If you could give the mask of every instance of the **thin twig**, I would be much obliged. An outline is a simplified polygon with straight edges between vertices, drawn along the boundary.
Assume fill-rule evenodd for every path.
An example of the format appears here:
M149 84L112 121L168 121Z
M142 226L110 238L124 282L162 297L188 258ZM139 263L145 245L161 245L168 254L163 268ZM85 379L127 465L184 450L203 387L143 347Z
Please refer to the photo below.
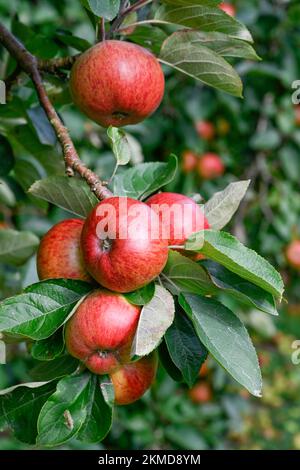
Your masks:
M27 50L24 46L5 26L0 23L0 42L16 60L20 68L29 75L35 87L40 103L55 131L57 138L61 145L66 167L66 173L72 177L75 171L85 180L97 197L101 200L112 195L110 191L105 187L96 174L86 167L81 161L78 155L72 140L67 129L64 125L53 106L48 96L44 87L39 69L39 64L38 59Z
M113 22L111 26L110 33L110 35L118 31L119 31L119 27L120 27L125 18L125 17L152 2L152 0L138 0L137 2L130 6L126 8L126 1L127 0L123 1L120 7L119 13L117 17Z
M73 65L77 59L80 55L81 54L75 54L77 55L59 58L51 59L48 60L38 59L38 68L40 71L44 71L55 74L58 70L63 69L67 70L71 69Z

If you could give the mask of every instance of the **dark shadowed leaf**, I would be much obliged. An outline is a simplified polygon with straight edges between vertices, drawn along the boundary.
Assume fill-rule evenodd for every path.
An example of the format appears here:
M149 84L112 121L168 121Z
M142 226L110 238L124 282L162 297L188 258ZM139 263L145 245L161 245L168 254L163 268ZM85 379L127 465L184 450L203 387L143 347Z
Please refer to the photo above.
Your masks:
M180 308L177 307L174 321L165 334L165 339L170 356L174 363L181 372L185 382L187 383L189 387L193 386L199 375L199 371L201 366L206 359L208 352L206 348L199 339L191 322Z
M165 341L164 339L159 346L158 350L159 352L159 358L162 365L166 371L172 379L178 382L184 382L182 374L178 368L176 366L172 360Z
M41 106L37 106L26 110L35 131L41 143L45 145L54 146L57 141L56 135L53 128L50 123L44 110Z
M57 357L61 356L63 353L65 345L63 333L63 327L57 331L53 335L45 339L38 341L34 343L31 349L31 355L36 359L42 361L51 361Z
M35 444L37 433L37 420L42 407L49 397L54 391L56 387L56 383L54 382L45 384L41 383L32 383L20 385L0 392L0 422L6 423L8 427L12 429L14 436L21 441L30 444Z
M201 263L207 270L214 284L219 288L235 296L243 302L264 312L273 315L278 315L275 301L272 295L259 287L245 280L222 266L221 265L210 260L203 260Z
M75 372L79 365L79 361L76 359L68 355L64 355L66 356L56 358L51 361L41 362L28 372L30 376L33 380L42 381L49 381L60 378Z
M85 421L77 436L79 440L90 443L99 442L104 439L111 427L112 421L112 408L106 402L103 397L97 375L92 378L95 382L95 386L93 390L93 397L91 392L90 402L87 407L87 416Z
M11 146L9 142L4 136L0 135L0 176L4 176L8 174L10 172L14 165L15 161L13 151Z

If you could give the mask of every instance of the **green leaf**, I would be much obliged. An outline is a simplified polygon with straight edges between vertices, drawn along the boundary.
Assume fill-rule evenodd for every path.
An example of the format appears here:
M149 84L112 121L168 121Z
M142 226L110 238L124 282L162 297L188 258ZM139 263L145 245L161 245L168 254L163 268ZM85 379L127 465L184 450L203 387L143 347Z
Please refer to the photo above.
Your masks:
M114 19L117 15L119 11L120 5L120 0L81 0L82 5L91 11L95 16L102 17L110 21Z
M273 150L279 147L281 143L281 138L280 134L277 130L273 129L269 129L258 133L254 134L250 141L250 147L254 149L255 150L263 150L261 151Z
M104 439L111 427L112 421L112 408L106 402L103 397L100 386L97 376L94 376L93 381L94 379L96 383L94 389L93 397L91 392L90 402L87 407L87 416L85 421L76 438L84 442L93 443L99 442Z
M2 203L9 207L13 207L17 204L16 198L14 193L10 187L5 181L0 179L0 203Z
M212 8L207 6L201 5L167 6L163 5L157 9L153 21L159 23L166 24L171 23L206 32L218 32L226 34L233 37L251 42L253 42L251 35L245 25L244 25L234 18L228 15L218 8Z
M14 166L15 161L13 151L11 146L9 142L4 136L0 135L0 176L5 176L11 171Z
M156 284L154 295L150 302L144 306L141 312L138 325L132 346L131 352L132 356L144 356L150 354L159 344L166 331L173 322L175 309L174 301L172 295L164 288Z
M114 387L109 375L103 375L99 377L99 382L101 391L105 402L108 406L112 408L114 404L114 398L115 400L114 393Z
M42 408L38 420L38 433L37 444L51 447L62 444L75 437L87 419L89 403L93 397L96 377L87 372L80 375L64 377L58 382L56 391L50 396Z
M40 340L48 337L54 333L66 320L78 302L88 293L92 290L92 286L82 281L58 279L53 279L40 282L27 287L22 294L6 299L0 303L0 331L24 336L36 340Z
M75 372L79 365L79 361L69 355L65 355L65 356L57 358L51 361L41 362L34 367L29 372L30 377L34 380L41 381L49 381L60 378Z
M190 294L182 294L179 299L180 303L190 318L201 341L213 356L235 380L248 389L250 393L257 397L261 397L262 386L262 382L260 370L256 353L247 331L242 323L237 316L226 307L215 300Z
M282 278L272 265L254 251L246 247L234 237L228 233L211 230L205 230L205 237L203 245L203 231L192 235L185 244L186 249L196 251L200 251L210 259L219 263L231 271L243 278L255 284L273 295L277 298L281 299L283 294L284 288Z
M165 341L164 339L160 344L158 349L159 353L159 358L161 363L165 370L172 379L177 382L183 382L183 378L182 374L178 368L176 366L172 360Z
M44 110L41 106L36 106L31 108L26 111L30 121L41 143L45 145L54 146L57 142L56 135L52 126L50 123Z
M57 357L61 356L63 353L65 345L63 331L63 329L59 329L51 336L45 339L38 341L34 343L31 349L31 353L32 357L38 360L43 361L51 361Z
M206 32L190 30L181 30L172 34L172 38L177 42L183 44L185 43L195 45L205 46L212 50L217 54L223 57L241 58L251 60L260 60L253 47L248 43L242 40L234 38L222 33L214 32Z
M35 157L26 155L18 157L14 169L14 175L16 179L24 191L28 191L30 187L35 181L46 177L47 173L44 167Z
M45 59L49 59L53 58L56 54L60 52L57 44L48 36L46 36L32 29L23 23L19 22L16 15L13 19L11 27L13 33L26 47L32 54L40 58Z
M181 255L177 252L170 250L167 263L161 275L161 278L165 286L175 295L177 295L181 292L186 292L198 294L211 294L217 292L205 269L200 265L191 260L185 256Z
M75 49L81 52L83 52L93 46L92 45L91 43L85 39L75 36L68 31L59 31L55 33L55 38L62 43Z
M276 304L273 296L259 287L243 279L219 264L209 260L203 260L201 263L207 270L212 282L219 288L238 298L240 300L250 306L269 314L274 315L278 315L276 308Z
M172 67L179 71L188 75L195 79L200 81L208 85L238 97L242 97L242 82L238 75L231 65L227 62L219 55L209 48L198 43L189 42L185 41L181 42L181 35L172 35L165 40L161 49L159 60L163 63Z
M167 163L153 162L140 164L130 169L125 171L121 174L114 177L113 184L113 194L120 196L124 196L143 200L173 180L176 174L178 162L176 155L171 155Z
M212 229L219 230L223 228L230 221L237 210L240 204L246 193L250 183L250 179L246 181L242 181L236 182L230 184L222 191L215 193L211 199L205 204L204 208L204 212L207 219Z
M4 341L0 340L0 364L6 364L6 345Z
M124 295L129 302L135 305L144 305L151 301L152 297L154 296L155 290L155 286L154 282L152 282L147 285L133 292L128 293L124 294Z
M208 351L199 339L191 322L184 314L181 310L177 309L176 312L174 322L167 331L165 335L166 344L171 358L174 363L181 372L185 382L186 382L189 387L193 386L199 375L199 371L201 366L207 358Z
M63 209L82 217L86 217L93 208L99 202L97 198L91 191L87 184L83 180L74 178L69 178L65 176L53 176L37 181L30 187L29 192L30 194L54 204Z
M130 34L130 40L144 47L152 50L154 54L158 54L160 50L161 46L163 42L167 37L166 33L160 28L144 24L146 25L140 25L135 28L132 34Z
M34 383L22 384L0 392L0 422L4 421L12 430L17 439L28 444L35 444L37 433L37 424L38 416L42 407L54 390L56 386L55 382L45 384L43 383Z
M107 130L107 134L109 138L111 146L117 162L117 165L126 165L130 161L131 157L131 151L130 146L127 139L126 134L123 130L115 127L110 126Z
M0 232L0 262L10 264L17 266L21 265L29 258L33 255L37 248L39 244L39 238L31 232L23 231L18 232L18 231L11 229L2 229Z

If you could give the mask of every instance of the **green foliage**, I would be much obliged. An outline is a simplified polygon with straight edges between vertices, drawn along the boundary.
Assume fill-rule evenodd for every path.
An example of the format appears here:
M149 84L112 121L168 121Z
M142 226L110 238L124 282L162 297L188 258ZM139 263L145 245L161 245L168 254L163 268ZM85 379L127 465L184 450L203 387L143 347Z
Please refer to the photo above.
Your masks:
M165 0L149 5L138 14L137 26L131 34L122 38L148 47L166 64L166 90L164 102L154 116L139 125L126 128L126 139L137 138L143 148L136 161L133 157L128 170L120 168L111 185L116 194L142 199L161 189L197 195L213 230L208 232L201 251L208 259L197 263L172 250L159 282L174 295L178 297L187 314L178 309L171 327L171 309L160 307L170 294L154 295L154 283L126 296L130 302L143 306L146 320L141 320L138 343L142 355L159 343L160 360L167 373L160 368L157 381L150 393L134 406L117 409L113 431L105 438L112 421L113 388L110 379L79 372L78 363L64 352L63 325L77 304L93 287L74 281L48 281L37 284L32 260L40 236L54 223L66 217L65 210L84 218L98 201L83 181L63 176L63 164L53 131L40 107L30 81L23 74L12 88L7 105L0 107L0 213L0 218L13 228L0 230L0 294L6 299L0 305L0 328L5 342L8 364L0 366L0 427L9 427L17 438L31 445L36 443L39 414L39 446L51 446L66 442L69 448L102 440L107 448L260 448L296 448L299 382L296 368L290 364L291 345L299 331L299 321L286 305L277 321L261 312L276 315L278 306L273 299L282 297L283 283L271 266L249 248L263 255L288 278L286 296L295 310L300 301L298 273L288 267L283 252L289 241L300 234L299 171L299 152L300 138L291 97L291 85L300 67L299 42L295 33L299 20L298 7L292 2L275 6L269 2L236 2L239 21L225 15L214 0ZM80 2L71 11L65 0L50 2L44 0L34 9L29 1L18 6L19 17L12 21L12 30L38 58L60 57L87 50L96 40ZM119 148L125 141L123 131L115 131L113 153L106 133L68 105L72 102L67 91L67 70L57 76L43 75L49 96L68 126L81 158L105 180L110 180L116 160L128 160L128 149ZM185 175L181 170L181 153L188 148L200 156L209 150L220 154L228 171L217 181L201 181L196 171ZM249 330L255 344L271 356L271 366L263 365L264 395L260 402L241 397L241 389L230 376L256 395L260 394L261 380L256 356L245 327ZM117 17L119 2L83 0L94 26L103 16L107 23ZM186 389L198 380L208 383L214 393L211 404L195 405L189 400ZM200 119L213 122L216 134L213 141L206 141L197 135L195 125ZM206 350L210 351L208 377L197 379L199 368L206 356ZM4 18L13 17L13 3L0 1L0 11ZM16 442L0 439L0 447L17 446ZM5 77L14 70L15 62L9 59ZM240 76L244 83L244 101L224 93L240 96L242 92ZM34 379L52 382L29 384L28 370ZM217 231L226 226L236 237ZM179 166L175 157L165 158L173 151L179 156ZM4 388L21 382L26 383L10 390ZM249 178L251 185L244 200ZM262 62L252 63L260 55ZM255 52L249 30L254 38Z
M262 390L262 381L261 374L256 353L246 329L237 316L227 308L215 300L194 295L195 294L182 294L179 299L181 305L189 316L200 339L212 355L237 381L243 385L255 396L261 396Z

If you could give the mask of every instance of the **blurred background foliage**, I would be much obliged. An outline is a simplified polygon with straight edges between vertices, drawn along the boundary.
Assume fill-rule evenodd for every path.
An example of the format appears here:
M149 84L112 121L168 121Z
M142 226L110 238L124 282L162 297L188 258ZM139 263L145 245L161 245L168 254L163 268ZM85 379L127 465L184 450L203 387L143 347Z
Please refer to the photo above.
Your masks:
M300 338L300 272L288 266L284 251L291 241L300 237L300 111L292 102L292 83L300 77L300 5L298 1L278 0L234 1L238 16L252 32L261 62L237 62L236 66L244 81L244 100L238 99L198 84L193 80L166 68L166 91L163 103L155 114L141 124L127 128L132 148L132 165L141 161L164 160L172 151L180 157L181 169L169 190L199 195L205 200L232 181L251 178L251 187L230 228L242 241L270 260L281 272L287 286L279 318L270 318L255 310L248 310L240 303L234 306L248 325L258 351L264 379L263 399L252 398L228 377L219 366L209 360L196 387L191 391L181 384L172 381L161 368L155 387L136 404L118 409L111 434L101 444L83 448L134 449L300 449L300 365L292 365L292 342ZM69 216L61 210L25 194L34 181L47 175L64 173L54 135L39 108L30 82L23 75L14 86L8 104L0 107L0 226L32 231L40 237L56 222ZM47 0L0 0L0 16L33 53L44 59L76 53L95 41L93 28L79 1ZM67 84L67 75L56 77L45 76L49 94L67 125L84 162L105 179L112 174L114 159L109 147L105 131L87 119L71 104ZM35 262L32 258L22 267L0 264L0 298L12 295L36 280ZM12 345L8 349L7 365L0 367L0 389L30 379L27 375L31 360L23 347ZM226 169L224 175L213 180L203 180L199 173L199 158L208 151L220 155ZM0 449L18 449L25 448L6 431L0 435ZM0 49L0 79L7 71L13 71L15 63ZM82 444L73 441L67 448L82 448ZM203 131L203 121L209 123L209 133ZM186 150L192 152L192 158L187 156Z

